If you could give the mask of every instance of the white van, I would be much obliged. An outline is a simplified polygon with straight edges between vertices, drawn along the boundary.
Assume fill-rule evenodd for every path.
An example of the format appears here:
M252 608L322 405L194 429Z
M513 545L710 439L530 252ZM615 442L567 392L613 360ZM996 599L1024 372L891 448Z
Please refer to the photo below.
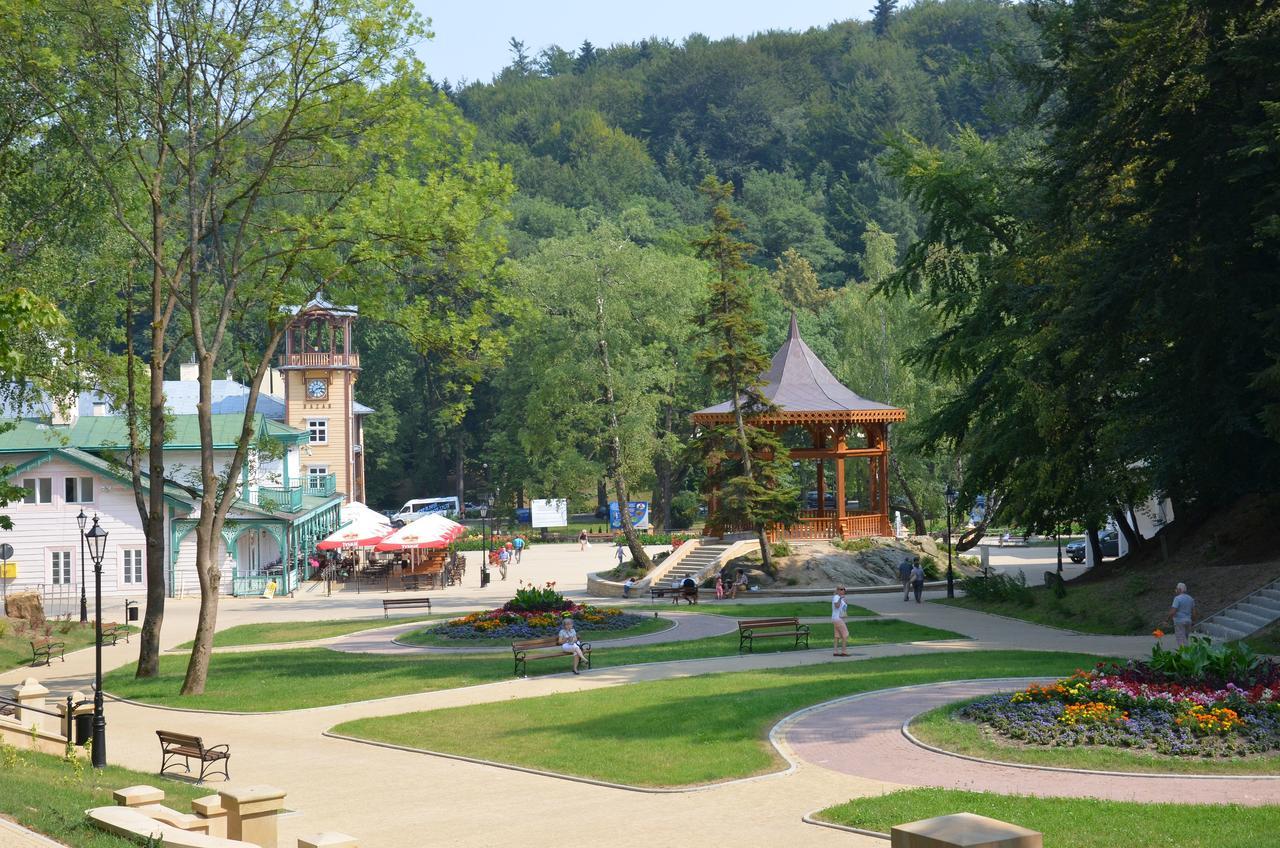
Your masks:
M440 514L449 517L457 516L460 512L459 503L457 497L442 497L437 498L413 499L408 501L391 517L393 522L408 523L427 514Z

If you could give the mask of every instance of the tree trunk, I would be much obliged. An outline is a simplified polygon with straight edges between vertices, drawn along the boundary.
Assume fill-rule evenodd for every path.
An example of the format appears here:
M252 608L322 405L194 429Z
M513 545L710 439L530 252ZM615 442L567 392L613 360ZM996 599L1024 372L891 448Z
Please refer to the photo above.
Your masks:
M459 508L465 515L465 505L466 501L465 494L465 430L460 428L455 440L455 460L456 492Z
M181 692L184 695L197 695L203 693L207 678L212 646L212 640L216 625L221 577L220 569L216 561L217 547L216 542L220 534L212 535L209 527L197 526L195 532L197 539L196 568L200 584L201 598L197 621L196 633ZM206 496L208 511L213 513L212 497ZM206 505L202 503L202 514ZM202 517L201 525L205 525Z
M628 509L629 499L624 472L620 428L613 386L613 379L608 352L604 311L604 297L601 293L597 298L597 349L601 362L604 381L605 401L608 411L610 432L608 442L608 457L609 475L613 481L623 531L634 560L647 572L652 570L654 565L640 541Z
M1102 551L1100 541L1098 528L1094 525L1086 529L1087 542L1092 553L1092 559L1095 566L1101 566L1103 561Z
M971 529L964 532L954 548L957 553L968 551L979 543L985 535L988 527L997 515L999 507L999 501L995 493L988 493L986 502L987 506L983 513L982 519Z
M654 471L657 484L652 512L656 514L657 526L664 530L669 530L671 525L671 502L673 486L673 462L664 449L655 454ZM670 403L664 405L664 431L669 436L672 431L672 411Z
M890 466L898 482L899 487L906 498L910 507L907 511L915 527L915 535L920 536L927 535L927 529L925 515L905 477L895 456L890 454Z
M1129 520L1122 510L1117 508L1112 511L1112 515L1116 523L1120 533L1125 537L1127 544L1129 553L1135 554L1142 548L1144 541L1141 536L1137 533L1135 527L1129 523Z

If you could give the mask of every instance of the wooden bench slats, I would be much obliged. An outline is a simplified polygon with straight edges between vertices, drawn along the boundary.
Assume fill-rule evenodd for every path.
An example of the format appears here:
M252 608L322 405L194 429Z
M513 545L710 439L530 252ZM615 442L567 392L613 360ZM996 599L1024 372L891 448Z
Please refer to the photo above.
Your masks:
M34 641L30 641L32 652L31 666L36 667L41 665L50 666L52 658L56 657L65 663L65 643L49 641Z
M169 731L156 730L162 749L162 763L160 774L164 775L170 769L181 767L190 775L191 771L189 760L196 759L200 764L199 782L203 783L208 774L222 774L223 778L229 781L229 745L206 746L201 737Z
M431 609L431 599L426 597L414 597L412 598L391 598L383 599L382 603L384 611L384 618L388 618L390 609L421 607L425 607L430 613Z
M514 662L514 674L520 677L522 670L527 674L527 661L560 657L572 658L572 654L561 649L556 637L542 637L537 639L523 640L512 642ZM591 668L591 644L583 642L581 648L586 661L587 670ZM532 651L541 651L541 653L529 653Z
M739 620L738 625L740 639L739 653L743 652L744 646L748 652L753 652L753 641L760 638L791 637L795 639L795 647L809 648L809 625L800 624L798 617L777 618L746 620ZM777 632L756 632L760 630L769 630Z

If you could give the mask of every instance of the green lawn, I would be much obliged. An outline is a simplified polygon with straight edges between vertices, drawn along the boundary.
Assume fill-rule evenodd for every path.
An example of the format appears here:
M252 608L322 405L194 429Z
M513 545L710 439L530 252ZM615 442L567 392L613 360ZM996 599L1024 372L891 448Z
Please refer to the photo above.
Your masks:
M336 620L256 623L234 626L215 633L213 646L219 647L311 641L345 635L365 630L421 621L437 620L449 617L457 617L458 613L450 613L383 619L372 618ZM177 646L177 650L188 650L193 646L190 641Z
M213 654L205 692L198 696L178 696L188 657L177 655L162 656L159 677L137 680L131 666L112 671L104 680L104 691L114 695L161 705L203 709L252 712L296 709L451 688L511 678L513 670L510 650L488 654L398 656L373 654L350 654L318 648ZM593 665L597 668L653 662L737 655L737 633L703 639L593 651ZM875 620L850 622L850 645L958 638L956 634L896 620ZM568 661L531 663L531 675L565 672L569 669ZM819 624L812 628L812 646L830 645L832 626ZM785 645L774 645L757 652L792 650Z
M686 786L776 771L782 761L767 741L768 731L780 718L803 707L850 694L919 683L992 676L1062 675L1098 659L1088 655L1008 651L918 655L670 679L581 692L358 720L338 726L335 731L372 740L485 759L621 783L648 786Z
M739 618L753 618L796 617L805 618L830 617L831 607L827 601L809 602L744 603L729 601L715 601L701 600L697 606L681 605L679 611L711 614ZM669 611L676 609L675 605L668 604L649 604L621 607L626 610ZM848 617L875 617L875 613L860 606L849 604L847 611Z
M1152 629L1146 620L1134 610L1132 598L1112 581L1080 585L1069 583L1068 595L1062 599L1055 598L1052 593L1038 586L1031 589L1034 604L1026 606L1013 602L986 602L966 597L951 599L939 599L932 602L1025 620L1033 623L1083 632L1112 635L1130 635L1148 632Z
M1271 655L1280 655L1280 623L1275 623L1264 628L1243 641L1256 652Z
M83 811L93 807L113 805L112 792L123 787L140 784L155 785L165 790L167 806L182 811L190 811L190 800L209 794L211 789L159 778L153 773L143 773L112 766L97 772L84 761L74 765L58 757L10 746L0 746L0 813L61 843L79 848L136 848L139 843L101 831L89 823Z
M971 812L1043 832L1045 848L1258 848L1280 827L1280 806L1255 807L1230 805L1152 804L1065 798L1042 798L928 788L895 791L881 796L861 798L821 811L817 817L825 821L887 833L895 825L957 812Z
M644 635L671 629L675 624L669 620L648 618L634 626L623 630L608 630L596 631L587 629L583 623L578 623L578 631L582 639L594 645L616 639ZM449 639L432 634L429 627L401 636L399 641L407 644L438 647L492 647L496 648L509 647L512 641L508 638L500 639Z
M32 658L30 642L34 638L38 641L46 640L43 627L38 630L38 638L25 630L19 632L18 619L4 619L0 624L4 632L0 636L0 671L29 665ZM51 634L47 637L50 641L65 643L65 653L94 645L95 630L92 625L82 626L77 622L51 622ZM135 628L129 628L130 632L136 632Z
M952 752L989 759L1026 764L1107 771L1158 772L1193 774L1280 774L1280 755L1240 758L1205 759L1168 756L1103 746L1046 748L1024 746L991 738L977 723L953 718L953 713L969 701L964 701L935 709L919 717L909 726L914 736L927 743Z

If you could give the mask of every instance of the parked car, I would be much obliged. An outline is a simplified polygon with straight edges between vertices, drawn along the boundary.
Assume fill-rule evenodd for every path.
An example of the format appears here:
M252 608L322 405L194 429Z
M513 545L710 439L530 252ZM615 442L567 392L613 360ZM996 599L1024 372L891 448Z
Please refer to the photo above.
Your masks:
M1104 531L1100 536L1100 546L1103 557L1119 557L1118 531ZM1086 553L1087 539L1079 539L1069 542L1065 547L1065 551L1073 563L1079 564L1085 561Z

